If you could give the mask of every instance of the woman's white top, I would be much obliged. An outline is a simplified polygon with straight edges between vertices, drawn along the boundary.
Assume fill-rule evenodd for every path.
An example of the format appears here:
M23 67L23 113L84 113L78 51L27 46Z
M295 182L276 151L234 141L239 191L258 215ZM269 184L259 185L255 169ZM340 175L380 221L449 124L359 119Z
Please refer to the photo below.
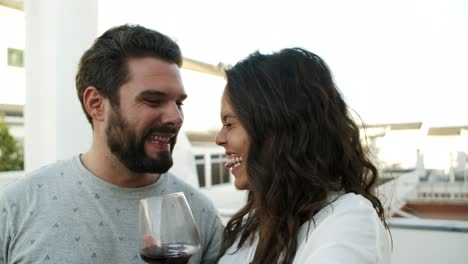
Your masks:
M372 205L366 198L352 193L348 193L340 196L332 203L321 210L314 216L315 226L313 222L303 224L300 229L297 237L298 243L298 248L293 263L298 264L309 263L328 264L390 264L391 250L389 234L384 227ZM247 241L239 251L235 252L237 245L237 241L232 247L228 249L226 254L220 259L219 264L246 264L252 262L258 240L251 244Z

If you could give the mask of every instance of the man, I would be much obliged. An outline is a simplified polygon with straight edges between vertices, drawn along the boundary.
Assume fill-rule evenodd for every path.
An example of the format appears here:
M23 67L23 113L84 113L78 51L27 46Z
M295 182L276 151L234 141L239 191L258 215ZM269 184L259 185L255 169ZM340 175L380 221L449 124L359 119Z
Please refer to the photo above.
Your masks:
M182 61L180 49L176 43L158 32L139 26L124 25L109 30L97 39L90 49L86 51L81 59L76 79L76 85L79 99L93 130L93 142L89 151L65 161L59 161L36 171L5 187L0 194L0 264L9 263L143 263L139 256L138 223L138 203L142 198L176 192L184 192L201 234L202 249L189 260L194 264L214 262L220 246L222 230L222 224L212 203L197 190L167 172L172 165L171 153L179 130L183 121L182 105L186 96L179 71Z

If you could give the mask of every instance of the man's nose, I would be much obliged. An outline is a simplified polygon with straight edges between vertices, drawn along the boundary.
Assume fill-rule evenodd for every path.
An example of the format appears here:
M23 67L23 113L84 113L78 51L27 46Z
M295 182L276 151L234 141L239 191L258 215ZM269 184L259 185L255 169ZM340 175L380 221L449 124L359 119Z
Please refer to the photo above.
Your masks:
M178 127L182 126L184 118L183 112L181 108L176 104L178 103L170 103L165 107L164 112L162 118L162 123Z

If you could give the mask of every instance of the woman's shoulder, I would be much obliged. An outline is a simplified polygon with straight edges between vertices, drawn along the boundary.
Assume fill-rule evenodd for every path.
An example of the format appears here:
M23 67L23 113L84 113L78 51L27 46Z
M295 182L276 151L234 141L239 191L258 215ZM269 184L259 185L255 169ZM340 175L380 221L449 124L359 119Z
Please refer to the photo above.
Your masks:
M364 231L374 232L376 231L380 232L385 229L383 224L371 202L363 196L352 193L347 193L335 197L331 202L331 203L319 211L313 218L312 222L316 235L327 233L331 230L335 233L340 230L343 232L353 231L357 232Z
M304 223L299 233L299 239L304 241L308 237L312 237L312 241L323 235L329 237L329 233L337 234L342 233L342 235L349 232L355 232L359 233L365 229L374 230L383 230L383 224L377 214L371 202L363 196L352 193L346 193L344 194L335 194L330 196L329 201L330 203L315 214L311 221Z
M298 259L306 260L312 260L320 262L324 259L331 258L336 259L338 263L388 263L389 255L389 242L386 230L371 202L364 197L353 193L348 193L334 197L330 204L321 210L314 217L310 224L307 223L303 225L299 238L300 250L298 250ZM297 263L309 263L307 262L294 262Z
M346 194L332 195L330 199L330 204L322 209L314 216L314 220L319 221L323 220L326 218L331 217L342 216L343 214L360 215L367 215L378 216L371 202L367 199L361 195L353 193L344 193Z

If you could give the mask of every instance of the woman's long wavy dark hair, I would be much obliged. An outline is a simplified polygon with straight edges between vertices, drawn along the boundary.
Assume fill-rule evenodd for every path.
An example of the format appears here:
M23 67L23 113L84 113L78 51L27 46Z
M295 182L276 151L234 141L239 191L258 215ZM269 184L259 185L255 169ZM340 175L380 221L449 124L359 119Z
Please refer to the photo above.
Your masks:
M256 52L226 71L227 83L225 94L250 138L250 144L246 165L250 189L246 205L230 219L225 229L220 257L240 238L238 249L245 243L253 240L255 235L260 236L252 264L292 263L297 250L297 235L301 225L311 220L316 213L330 202L326 199L330 193L341 191L359 194L368 199L385 225L384 210L381 203L373 193L373 187L378 175L376 167L370 162L360 142L359 129L353 120L347 106L335 84L327 65L319 56L301 48L285 49L273 54L265 55Z

